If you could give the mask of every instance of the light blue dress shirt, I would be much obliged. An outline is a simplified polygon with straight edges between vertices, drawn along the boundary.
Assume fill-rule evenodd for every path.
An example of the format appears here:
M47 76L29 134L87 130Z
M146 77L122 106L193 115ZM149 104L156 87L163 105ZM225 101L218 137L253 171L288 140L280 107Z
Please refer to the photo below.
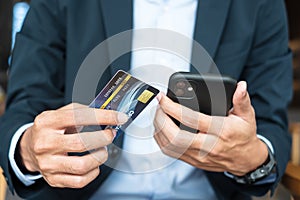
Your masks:
M155 199L199 199L212 200L217 198L204 172L200 169L196 169L190 165L179 160L171 158L163 154L153 137L154 131L153 120L157 104L157 100L153 100L147 107L126 130L121 161L122 163L121 167L117 167L94 195L91 200L102 199L138 200ZM197 0L176 1L168 0L134 0L134 14L133 29L139 29L148 28L165 29L177 32L191 39L189 44L184 45L185 50L189 59L191 55L192 41L197 9ZM132 52L131 65L131 74L138 78L151 84L162 91L166 92L168 80L171 74L177 71L190 71L190 65L188 61L184 60L179 56L163 50L147 48ZM139 42L143 42L143 38L138 38L134 33L133 38L133 49L139 46Z

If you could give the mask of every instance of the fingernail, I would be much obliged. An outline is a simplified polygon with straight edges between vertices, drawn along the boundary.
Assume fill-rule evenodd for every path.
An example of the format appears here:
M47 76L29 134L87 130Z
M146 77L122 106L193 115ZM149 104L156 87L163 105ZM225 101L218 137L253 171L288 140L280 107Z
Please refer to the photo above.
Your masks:
M241 88L241 93L242 97L245 97L247 93L247 83L245 81L241 81L240 83L239 81L239 84Z
M242 97L245 97L247 93L246 91L242 91Z
M158 101L159 103L162 98L162 93L160 92L156 97L156 98Z
M124 123L128 121L128 116L127 115L123 113L119 113L118 116L118 122L120 123Z
M114 129L112 129L112 134L113 132L114 138L115 138L117 134L117 131Z

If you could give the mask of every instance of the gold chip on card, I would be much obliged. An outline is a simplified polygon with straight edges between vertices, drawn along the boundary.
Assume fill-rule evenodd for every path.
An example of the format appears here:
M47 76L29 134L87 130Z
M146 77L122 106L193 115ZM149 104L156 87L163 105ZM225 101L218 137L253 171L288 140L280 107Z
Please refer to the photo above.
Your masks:
M137 100L145 104L146 103L150 100L148 99L152 99L151 98L154 94L155 93L148 91L150 90L144 90L142 94L139 96Z

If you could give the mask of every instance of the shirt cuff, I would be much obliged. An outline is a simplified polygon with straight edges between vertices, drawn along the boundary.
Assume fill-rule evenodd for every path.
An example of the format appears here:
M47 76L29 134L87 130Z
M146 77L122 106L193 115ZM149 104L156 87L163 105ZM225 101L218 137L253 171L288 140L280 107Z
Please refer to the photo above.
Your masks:
M271 151L274 156L274 149L271 143L268 139L261 135L257 134L257 137L265 143Z
M17 165L15 159L15 150L17 146L19 140L22 135L25 131L27 129L33 125L33 123L29 123L20 127L16 132L12 138L9 150L9 154L8 156L10 164L14 172L17 177L25 186L29 186L35 183L35 180L39 179L43 176L41 174L37 175L23 174L20 169Z
M277 174L275 173L271 173L270 175L254 183L253 185L260 185L270 183L275 183L277 176ZM274 156L274 150L273 146L269 140L263 136L258 134L257 133L257 137L265 143L268 147ZM231 174L227 172L224 172L225 175L230 178L234 179L234 176Z

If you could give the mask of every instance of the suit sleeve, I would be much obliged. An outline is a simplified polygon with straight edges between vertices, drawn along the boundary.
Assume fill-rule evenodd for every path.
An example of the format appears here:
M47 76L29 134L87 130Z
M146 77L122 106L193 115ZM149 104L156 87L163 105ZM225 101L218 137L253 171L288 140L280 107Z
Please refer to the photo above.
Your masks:
M216 186L215 188L217 194L227 195L231 191L239 192L247 196L260 196L265 194L270 190L273 192L285 171L287 163L290 157L291 143L291 137L288 131L288 126L287 109L292 97L292 56L288 46L288 31L284 0L265 0L263 1L256 1L257 4L255 10L251 14L255 15L254 25L245 23L252 34L251 47L239 79L247 81L251 102L255 110L257 123L257 134L261 135L271 142L277 163L276 170L277 176L275 182L260 185L250 184L239 184L230 178L221 173L208 172L211 183ZM234 199L231 195L227 199ZM220 199L225 198L221 196Z
M256 113L257 127L257 133L268 139L273 144L275 156L277 163L277 181L271 186L271 190L274 190L284 173L288 161L290 157L291 139L288 129L287 109L292 97L292 56L288 46L288 32L284 1L280 0L267 0L258 13L256 28L253 40L253 47L248 59L247 65L243 71L241 79L248 81L248 89L251 99L251 101Z
M21 31L17 36L15 48L13 52L12 63L9 71L8 95L7 100L6 113L0 118L0 158L0 164L4 171L5 176L11 191L15 190L20 194L21 191L25 191L25 187L17 178L11 169L8 158L8 153L11 140L15 132L23 125L34 121L36 115L45 110L56 109L64 104L64 80L65 72L64 68L65 60L65 40L64 36L65 30L62 22L64 19L63 13L59 7L58 0L51 0L47 1L39 0L32 0L29 11ZM26 188L28 191L36 186Z

